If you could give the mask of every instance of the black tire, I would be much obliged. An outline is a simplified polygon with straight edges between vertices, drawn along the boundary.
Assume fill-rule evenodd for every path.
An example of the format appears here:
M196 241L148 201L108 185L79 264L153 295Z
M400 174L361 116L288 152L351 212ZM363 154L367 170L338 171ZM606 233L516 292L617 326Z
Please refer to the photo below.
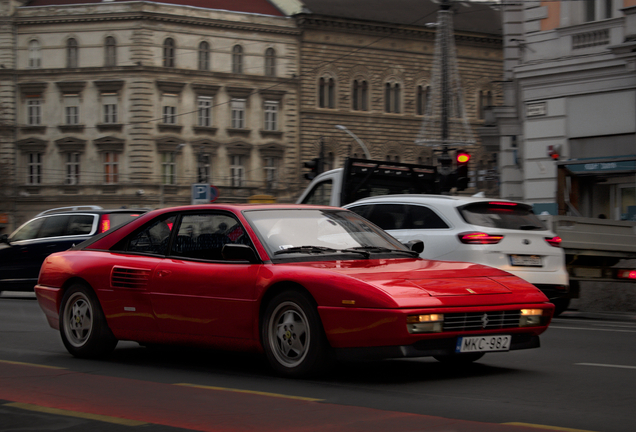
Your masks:
M117 344L117 340L109 329L99 302L94 292L84 284L73 284L65 293L61 302L59 323L61 338L67 350L74 356L81 358L97 358L104 357L112 352Z
M484 356L484 353L469 353L465 354L460 354L444 355L434 356L435 359L445 364L454 365L464 365L472 363L480 359Z
M310 298L306 295L297 291L289 290L276 295L267 305L261 324L261 339L266 356L271 366L278 374L289 377L301 377L316 374L325 370L330 362L331 352L317 310Z

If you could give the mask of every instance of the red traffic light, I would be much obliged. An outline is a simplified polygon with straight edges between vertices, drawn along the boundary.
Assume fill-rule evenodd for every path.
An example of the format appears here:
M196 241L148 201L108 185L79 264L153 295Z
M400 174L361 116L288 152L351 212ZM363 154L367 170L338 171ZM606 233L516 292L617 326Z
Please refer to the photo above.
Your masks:
M469 153L465 152L458 152L456 155L456 159L457 163L462 164L466 164L469 162L470 158L470 157Z

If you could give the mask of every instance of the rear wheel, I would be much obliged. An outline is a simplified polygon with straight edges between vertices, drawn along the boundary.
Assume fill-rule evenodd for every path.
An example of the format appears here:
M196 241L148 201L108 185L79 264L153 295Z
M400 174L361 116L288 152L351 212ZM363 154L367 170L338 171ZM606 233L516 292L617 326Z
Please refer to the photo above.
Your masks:
M480 359L484 356L484 353L467 353L469 354L464 354L444 355L434 356L435 359L443 363L451 365L463 365L471 363L476 361Z
M84 358L92 358L103 357L111 353L117 344L117 340L108 327L102 310L95 293L89 288L82 284L74 284L64 294L61 305L59 323L62 340L67 350L74 356Z
M316 373L324 369L328 362L330 348L325 336L316 308L307 296L297 291L285 291L274 297L267 306L261 326L261 331L263 346L268 360L273 369L279 374L292 377L298 377Z

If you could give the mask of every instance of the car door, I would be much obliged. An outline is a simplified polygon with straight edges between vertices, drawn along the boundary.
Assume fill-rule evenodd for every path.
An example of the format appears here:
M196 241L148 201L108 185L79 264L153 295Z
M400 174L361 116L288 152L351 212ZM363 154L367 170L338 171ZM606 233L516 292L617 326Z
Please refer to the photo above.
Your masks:
M30 254L29 244L36 240L37 234L45 219L46 218L36 218L26 223L17 229L8 239L8 244L3 244L0 248L0 289L25 289L32 281L35 286L32 275L29 275L30 261L29 252Z
M249 339L254 338L254 323L258 313L256 298L256 285L261 265L237 261L225 261L221 252L224 245L229 243L253 246L245 230L235 216L228 212L209 211L203 212L185 213L179 218L168 255L156 268L151 283L152 304L160 330L165 333L190 335L204 337L210 336Z

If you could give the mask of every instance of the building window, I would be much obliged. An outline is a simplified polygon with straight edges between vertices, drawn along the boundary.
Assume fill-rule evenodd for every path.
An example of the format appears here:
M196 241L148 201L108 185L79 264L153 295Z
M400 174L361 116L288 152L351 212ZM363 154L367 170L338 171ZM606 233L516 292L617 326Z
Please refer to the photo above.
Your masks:
M118 124L118 98L117 93L102 93L103 115L103 122L106 124Z
M112 67L117 65L117 48L116 41L114 37L109 36L105 40L105 59L104 59L106 67Z
M199 44L198 53L198 69L202 71L208 71L210 68L210 56L211 58L210 50L208 42L203 41Z
M386 159L386 161L393 162L400 162L400 156L395 154L387 154Z
M264 121L264 129L267 131L278 131L278 117L279 103L276 101L265 101L264 114L265 114Z
M171 38L166 38L163 44L163 67L175 68L175 41Z
M395 83L387 82L385 85L385 112L390 113L400 113L401 111L400 104L401 106L401 88L399 83Z
M162 152L162 184L168 185L172 185L176 184L176 167L175 162L176 156L175 152Z
M274 48L268 48L265 52L265 76L276 76L276 54Z
M279 158L273 157L264 157L264 165L265 177L266 189L269 191L276 189L278 185L278 168Z
M426 85L418 85L417 91L416 102L416 111L417 115L430 115L428 104L428 100L430 92L430 86Z
M212 106L213 98L208 96L199 96L197 99L197 125L201 127L212 127Z
M41 58L40 43L36 40L30 40L28 48L29 52L28 53L29 56L28 61L28 68L41 68Z
M119 154L115 152L103 152L104 168L104 183L109 184L114 184L118 183L118 158Z
M210 162L211 158L209 154L202 153L198 155L197 162L197 179L198 183L210 183Z
M42 99L38 96L34 97L30 97L27 101L27 124L30 126L37 126L41 124L42 118L41 119L42 111Z
M79 184L80 174L80 153L66 153L66 175L65 184L70 185L75 185Z
M246 99L231 99L231 127L235 129L244 129L245 127Z
M64 124L69 125L75 125L79 124L79 95L75 94L64 94Z
M173 125L177 123L177 101L178 95L172 94L163 94L162 119L164 124L168 124Z
M72 38L67 40L66 50L67 52L67 68L78 68L78 44L76 40Z
M321 77L319 80L318 99L320 108L335 108L335 82L333 78L327 78Z
M41 184L42 178L42 153L27 153L27 184L32 185L37 185Z
M358 111L356 110L367 111L368 109L368 85L366 80L354 80L353 84L352 93L352 109Z
M239 45L234 45L232 52L232 73L243 74L243 48Z
M242 187L244 183L245 179L245 170L243 164L243 157L240 155L232 155L231 158L230 174L232 187Z
M488 90L480 90L478 96L478 119L485 119L485 109L489 107L493 106L493 96L492 91Z

